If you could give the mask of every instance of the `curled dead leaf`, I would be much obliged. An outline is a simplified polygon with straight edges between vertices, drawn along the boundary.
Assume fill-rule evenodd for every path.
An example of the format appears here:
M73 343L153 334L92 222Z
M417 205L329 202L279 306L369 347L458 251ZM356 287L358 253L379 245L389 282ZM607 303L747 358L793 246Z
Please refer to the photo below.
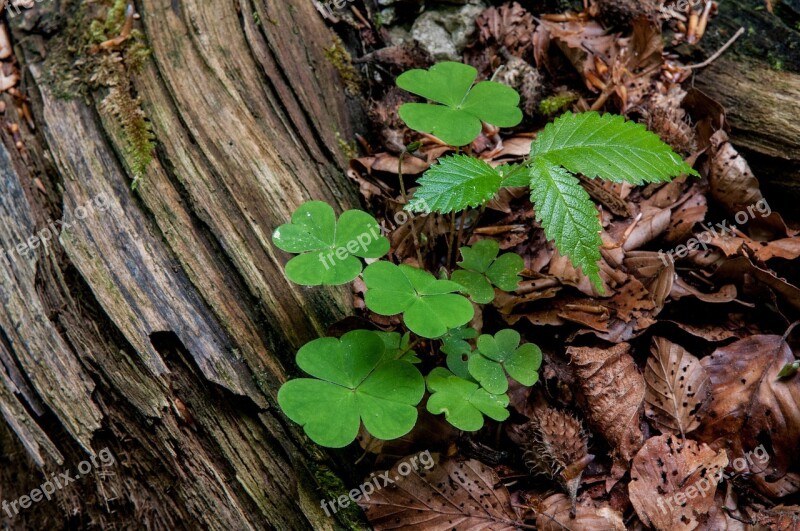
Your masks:
M622 466L626 465L643 443L643 435L639 425L640 415L645 394L645 384L643 376L638 372L634 361L630 354L630 344L622 343L608 349L581 347L571 347L566 350L572 359L581 390L586 398L586 408L590 422L609 442L616 452L615 461L623 461Z

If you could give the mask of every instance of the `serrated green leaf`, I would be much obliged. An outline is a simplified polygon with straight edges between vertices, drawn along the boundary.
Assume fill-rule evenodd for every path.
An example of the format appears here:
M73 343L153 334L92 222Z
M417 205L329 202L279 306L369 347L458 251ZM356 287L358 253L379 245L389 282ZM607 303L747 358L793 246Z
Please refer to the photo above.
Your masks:
M355 257L378 258L386 254L389 249L389 241L381 234L379 226L375 218L360 210L349 210L344 212L337 222L332 206L320 201L310 201L303 204L293 213L291 222L280 226L273 232L273 241L276 247L288 252L301 254L291 259L286 265L285 271L288 278L294 282L303 285L337 285L347 283L359 275L362 269L362 262Z
M575 266L580 268L598 288L602 289L598 263L601 258L599 248L602 242L600 236L601 227L597 211L588 194L582 187L576 177L563 168L554 164L543 158L536 158L531 165L531 180L530 185L531 199L535 206L536 219L541 223L547 238L554 241L560 253L568 257Z
M531 147L531 161L546 158L551 164L563 166L573 173L580 173L589 178L600 177L607 180L637 184L666 181L681 174L698 175L689 165L655 134L647 130L644 125L625 120L622 116L607 114L601 115L595 112L578 113L566 113L545 127L538 135Z
M447 421L457 428L467 431L476 431L482 428L484 423L484 414L495 420L500 421L506 420L509 416L507 408L509 401L507 395L494 395L479 387L476 383L460 378L444 368L438 367L431 371L427 378L428 389L432 393L427 402L427 410L434 415L444 413Z
M467 323L474 316L474 308L466 298L455 293L463 290L463 286L451 281L437 279L428 272L405 265L398 266L384 261L371 264L364 270L363 276L367 289L365 301L368 308L381 315L394 315L402 313L406 326L417 335L427 338L440 337L450 329Z
M524 164L505 164L495 168L502 177L501 187L527 187L530 179L528 166Z
M452 280L464 286L474 302L481 304L487 304L494 299L493 285L505 291L514 291L521 279L518 275L524 268L524 262L520 256L514 253L506 253L498 257L499 245L496 241L487 239L479 241L471 247L465 246L460 249L463 259L458 265L464 269L453 272Z
M468 145L481 133L481 121L500 127L513 127L521 122L522 114L519 108L519 94L511 88L500 83L485 81L473 85L478 73L472 66L454 62L443 62L432 66L429 70L415 69L401 74L396 81L398 87L442 105L431 104L409 103L400 106L399 115L410 128L435 135L447 143L456 146Z
M430 167L418 181L420 186L405 209L418 212L434 212L446 213L463 210L468 207L481 205L493 198L499 189L502 178L489 164L482 160L463 155L453 155L439 159L437 164Z
M538 379L538 370L541 364L542 356L541 352L537 346L531 343L520 345L520 334L512 329L503 329L493 336L486 334L480 336L477 341L478 351L469 359L468 368L471 375L490 393L496 394L505 393L508 388L506 373L521 384L528 386L533 385Z
M355 439L362 421L367 431L379 439L392 439L403 436L413 428L417 418L417 406L424 393L424 380L418 370L408 362L397 360L386 361L384 340L375 333L363 329L346 333L341 339L321 338L308 343L297 353L297 364L312 377L291 380L282 386L278 394L278 403L288 418L301 425L312 440L324 446L336 448L345 446Z

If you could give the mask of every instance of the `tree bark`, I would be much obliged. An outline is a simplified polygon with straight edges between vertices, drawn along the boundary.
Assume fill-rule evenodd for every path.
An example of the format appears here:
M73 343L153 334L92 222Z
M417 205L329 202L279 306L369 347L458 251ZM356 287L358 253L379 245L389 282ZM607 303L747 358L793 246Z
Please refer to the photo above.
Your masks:
M346 289L303 289L286 281L281 270L288 256L273 247L269 235L306 199L328 200L340 211L357 203L344 175L338 138L352 138L353 126L337 68L325 57L335 38L309 1L142 0L137 6L152 57L131 83L156 136L155 156L133 193L131 164L124 127L103 102L108 90L94 89L77 98L64 99L53 80L65 74L52 59L79 18L79 3L49 0L10 19L27 103L6 93L0 149L0 249L10 250L0 272L0 409L5 420L1 428L0 498L12 502L62 471L76 471L80 462L108 448L116 463L99 467L27 510L0 512L4 524L13 528L114 527L241 529L332 529L344 526L352 514L325 515L319 503L340 488L335 465L276 409L276 390L294 368L294 351L347 313L349 305ZM48 227L59 233L58 240L26 252L15 249ZM24 106L32 109L33 123L26 121Z
M772 1L773 13L767 12L765 0L727 0L719 3L719 13L711 21L700 45L703 57L709 57L742 27L746 31L723 56L699 72L694 81L695 86L720 103L725 107L731 140L743 153L761 182L763 188L776 207L788 212L796 211L795 206L800 199L800 87L800 3L796 0Z

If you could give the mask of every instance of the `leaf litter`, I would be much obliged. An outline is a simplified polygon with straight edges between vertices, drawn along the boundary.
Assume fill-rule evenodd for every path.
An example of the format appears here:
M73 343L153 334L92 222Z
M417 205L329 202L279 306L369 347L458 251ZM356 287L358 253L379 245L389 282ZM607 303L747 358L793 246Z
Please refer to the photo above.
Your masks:
M519 91L524 122L510 131L483 124L477 138L459 151L435 136L408 131L397 114L401 104L422 102L394 88L394 77L408 68L430 68L431 56L418 41L397 39L401 24L413 23L414 11L392 7L397 19L388 26L369 25L376 12L365 4L366 17L341 12L341 22L358 30L364 51L358 60L372 133L359 138L362 153L352 160L348 174L387 233L393 260L449 274L463 247L489 241L499 253L512 251L523 257L522 281L513 293L494 292L493 302L466 324L475 334L454 336L447 364L474 355L467 339L513 325L525 341L541 346L541 381L530 389L509 380L510 418L485 421L477 432L459 432L420 407L421 423L399 441L378 441L366 434L359 439L372 467L396 470L406 456L425 449L440 453L432 470L417 470L360 502L375 529L710 529L800 529L800 377L795 368L798 339L791 325L800 318L800 279L795 265L800 253L797 219L792 212L774 212L759 185L758 172L728 139L723 107L691 87L689 62L680 55L681 44L695 44L714 23L715 3L595 0L582 12L548 13L515 1L487 8L478 17L462 58L479 72L476 83L491 78ZM410 215L403 210L424 172L445 156L467 153L493 168L522 161L545 124L568 110L615 112L644 125L684 157L701 176L637 186L578 177L600 213L600 290L548 241L526 194L509 187L487 204L460 214ZM442 367L432 411L446 410L474 429L472 409L493 407L492 397L472 397L473 389L448 388L448 369ZM397 319L368 313L356 282L355 307L382 330L394 330ZM475 282L481 300L490 300L492 286L477 272ZM423 339L414 350L423 361L434 358L433 343Z

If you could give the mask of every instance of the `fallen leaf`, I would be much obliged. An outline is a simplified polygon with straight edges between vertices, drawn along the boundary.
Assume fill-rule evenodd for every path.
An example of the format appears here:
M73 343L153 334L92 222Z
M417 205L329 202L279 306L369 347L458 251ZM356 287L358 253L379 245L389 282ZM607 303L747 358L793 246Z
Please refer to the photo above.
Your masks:
M631 502L637 514L644 524L664 531L689 531L696 528L712 506L717 485L728 460L725 450L716 452L707 445L690 440L682 441L670 435L661 435L649 439L634 457L631 469L631 481L628 487Z
M712 398L707 408L707 415L698 434L702 440L710 443L721 439L730 445L731 455L738 458L753 450L759 443L772 450L769 461L759 475L775 480L786 474L790 465L796 460L797 449L800 445L800 378L778 379L777 375L784 366L795 359L791 349L780 335L755 335L720 348L701 361L709 376L712 387Z
M688 433L700 426L698 412L709 397L710 390L708 376L697 358L680 346L662 337L654 337L651 355L648 359L644 375L647 384L646 403L646 415L662 433L680 433L682 438Z
M559 493L547 498L541 502L537 512L536 526L539 531L562 531L566 530L575 531L622 531L626 529L621 514L607 505L593 506L578 504L573 517L572 513L573 507L569 498L563 494Z
M394 483L374 492L369 499L363 498L358 502L366 513L368 519L376 531L395 529L424 529L428 531L475 530L514 531L520 522L511 507L509 493L494 470L475 460L442 459L434 453L435 464L427 470L421 467L403 476L400 469L408 465L407 458L399 462L386 474L376 473L375 477L387 477Z
M634 361L630 354L630 344L622 343L608 349L585 347L571 347L566 350L573 362L580 387L586 399L586 407L589 421L609 442L616 452L615 462L623 461L622 465L626 465L643 443L643 435L639 425L640 415L645 394L645 384L643 376L638 372Z

